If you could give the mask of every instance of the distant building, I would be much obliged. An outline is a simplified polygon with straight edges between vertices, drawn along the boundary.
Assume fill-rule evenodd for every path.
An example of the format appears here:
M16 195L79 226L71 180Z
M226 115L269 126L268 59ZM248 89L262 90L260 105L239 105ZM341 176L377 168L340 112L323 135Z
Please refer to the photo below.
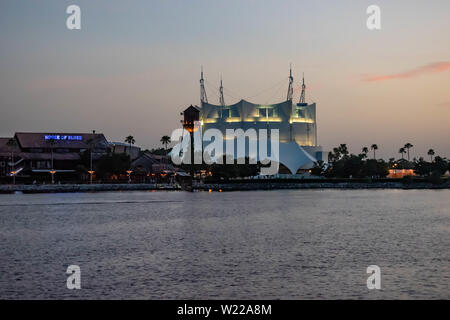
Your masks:
M14 137L6 138L0 138L0 173L4 176L9 174L13 168L19 175L32 175L42 173L48 173L53 169L57 174L76 173L76 167L80 164L82 154L87 150L92 150L92 159L96 160L110 151L108 142L102 133L45 133L17 132ZM15 147L8 146L8 140L15 139Z
M14 154L14 159L16 159L22 161L17 156L17 159L15 155L20 152L20 148L16 145L17 146L9 146L8 143L12 138L13 137L1 137L0 140L0 176L6 176L10 173L12 166L13 161L11 158Z
M295 174L299 172L304 172L313 167L314 163L320 160L327 162L327 155L318 144L317 136L316 103L309 104L305 102L305 91L306 87L303 78L302 91L299 103L293 103L292 99L293 89L293 81L292 72L290 73L287 97L285 101L275 104L256 104L243 100L231 105L226 105L223 93L222 81L219 89L220 97L218 106L208 102L204 85L203 72L200 81L201 104L198 108L203 131L211 128L218 129L224 134L226 129L241 129L245 131L249 129L268 129L278 129L280 140L280 172Z
M389 173L387 176L387 178L398 178L396 179L402 178L406 176L416 176L416 175L413 169L389 169Z
M146 151L141 154L137 159L132 162L131 167L133 171L133 176L135 180L139 180L142 182L156 182L160 181L169 180L176 176L185 176L187 175L184 171L179 168L177 168L170 164L169 157L164 155L157 155Z
M133 171L142 173L149 174L156 172L152 169L156 166L158 167L164 165L165 165L173 169L173 166L169 164L169 160L167 156L151 154L150 152L146 151L142 155L132 162L131 166Z
M117 154L124 153L128 154L130 156L131 160L135 160L139 157L141 152L141 148L137 146L131 145L131 148L128 143L120 142L109 142L109 145L112 152L113 153Z

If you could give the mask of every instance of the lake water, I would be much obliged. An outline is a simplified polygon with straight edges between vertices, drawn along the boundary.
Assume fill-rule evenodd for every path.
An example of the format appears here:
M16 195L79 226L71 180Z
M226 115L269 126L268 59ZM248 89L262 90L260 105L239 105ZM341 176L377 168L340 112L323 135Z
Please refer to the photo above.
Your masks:
M383 298L406 299L450 299L450 190L283 190L217 193L155 192L131 192L0 195L0 299L32 298L51 299L57 298L140 299L236 299L240 298L255 299L376 299ZM66 270L69 265L78 265L81 269L81 290L66 289ZM381 290L368 290L366 269L370 264L381 267Z

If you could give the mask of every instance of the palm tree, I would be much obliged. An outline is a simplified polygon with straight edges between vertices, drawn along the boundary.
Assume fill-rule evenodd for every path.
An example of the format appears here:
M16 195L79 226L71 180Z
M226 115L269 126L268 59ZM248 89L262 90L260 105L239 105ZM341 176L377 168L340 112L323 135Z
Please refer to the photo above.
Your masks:
M431 163L433 160L433 156L435 155L435 151L433 149L429 149L427 154L430 156Z
M13 177L13 184L15 184L15 176L16 176L14 168L14 150L17 145L17 142L15 138L12 138L8 140L7 145L11 150L11 173Z
M339 149L340 154L345 158L347 158L349 154L348 148L346 144L340 144Z
M165 146L166 152L167 154L167 145L171 143L171 138L169 136L165 135L161 138L160 142Z
M369 151L367 147L363 147L362 149L362 153L359 155L361 159L363 159L367 158L367 155Z
M404 159L404 153L406 153L406 151L404 147L400 148L398 152L401 154L402 160Z
M373 150L374 155L374 159L376 159L376 151L378 148L377 144L372 144L371 146L371 150Z
M130 135L125 138L125 142L129 144L129 154L131 158L131 144L132 146L135 142L135 140L133 136Z
M408 162L410 159L410 148L411 148L414 146L410 143L406 143L404 147L406 149L407 149Z

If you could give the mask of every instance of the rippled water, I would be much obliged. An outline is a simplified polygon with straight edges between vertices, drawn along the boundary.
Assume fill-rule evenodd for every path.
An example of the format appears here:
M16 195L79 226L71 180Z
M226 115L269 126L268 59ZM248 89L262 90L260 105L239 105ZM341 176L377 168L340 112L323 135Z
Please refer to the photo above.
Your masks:
M233 192L226 193L144 192L80 193L65 194L0 195L0 298L101 298L163 299L236 298L288 299L351 298L398 298L403 299L434 298L450 298L450 190L284 190L278 191ZM66 285L66 267L73 264L81 266L81 290L67 290ZM382 290L368 290L366 268L370 265L379 265L382 276Z

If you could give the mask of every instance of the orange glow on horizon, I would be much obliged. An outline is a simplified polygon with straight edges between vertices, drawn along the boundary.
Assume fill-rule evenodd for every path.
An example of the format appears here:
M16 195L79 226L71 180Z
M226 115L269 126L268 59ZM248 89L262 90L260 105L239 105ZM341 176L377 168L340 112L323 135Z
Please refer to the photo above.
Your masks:
M395 79L401 79L410 78L424 74L433 73L437 73L445 71L450 69L450 61L443 61L441 62L436 62L403 72L398 73L394 74L386 75L366 76L364 81L369 82L375 82L388 80Z

